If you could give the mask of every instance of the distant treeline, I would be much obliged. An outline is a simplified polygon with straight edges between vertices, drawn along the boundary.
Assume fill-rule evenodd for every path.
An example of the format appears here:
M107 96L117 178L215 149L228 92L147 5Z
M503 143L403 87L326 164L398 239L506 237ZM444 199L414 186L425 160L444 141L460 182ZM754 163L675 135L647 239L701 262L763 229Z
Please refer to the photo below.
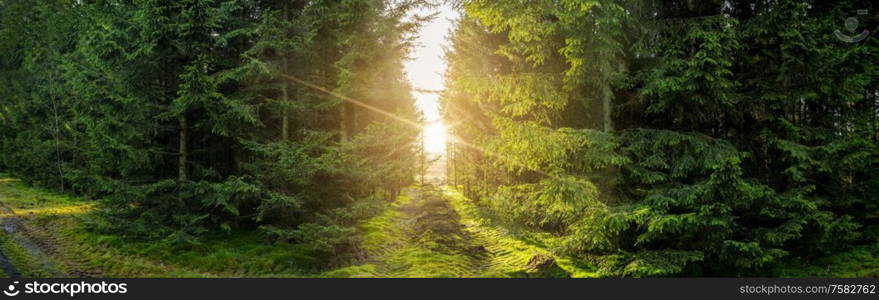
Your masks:
M509 222L530 230L562 236L566 241L561 247L567 254L593 259L604 276L767 276L783 262L804 261L859 245L874 244L879 236L879 130L879 41L876 2L866 1L749 0L602 0L512 1L462 0L463 18L452 39L448 88L442 99L446 116L460 142L450 150L450 182L461 185L466 194ZM852 37L867 29L874 33L856 44L837 38L836 31ZM860 25L853 31L846 27L846 18L855 18Z

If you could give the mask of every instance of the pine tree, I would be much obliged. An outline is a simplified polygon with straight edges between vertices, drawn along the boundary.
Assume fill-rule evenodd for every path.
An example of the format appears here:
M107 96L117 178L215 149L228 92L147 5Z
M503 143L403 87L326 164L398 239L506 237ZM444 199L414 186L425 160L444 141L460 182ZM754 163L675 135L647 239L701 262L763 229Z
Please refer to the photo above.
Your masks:
M569 254L595 257L603 274L616 276L739 275L763 274L787 259L836 251L863 238L861 229L873 204L865 193L876 185L869 177L875 163L875 120L875 67L850 60L874 61L875 41L853 46L834 41L827 35L856 1L830 6L798 1L761 2L743 1L535 1L525 2L464 0L464 17L452 40L448 90L443 99L448 121L468 120L454 129L457 137L464 140L455 147L456 159L471 166L454 168L468 197L489 200L482 204L513 222L563 236ZM848 164L856 156L865 159L858 167ZM501 175L484 176L486 169Z

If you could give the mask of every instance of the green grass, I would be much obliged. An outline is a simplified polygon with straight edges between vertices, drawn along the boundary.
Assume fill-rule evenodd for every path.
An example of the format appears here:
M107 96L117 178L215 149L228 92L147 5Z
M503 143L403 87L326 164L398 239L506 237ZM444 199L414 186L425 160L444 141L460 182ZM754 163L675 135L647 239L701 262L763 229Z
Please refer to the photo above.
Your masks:
M323 273L316 277L331 278L372 278L377 277L378 272L375 265L371 264L365 264L361 265L354 265L332 270Z
M405 238L405 228L398 225L403 216L399 209L403 206L409 204L412 199L409 195L399 195L395 201L389 204L387 209L380 214L361 223L358 228L362 233L363 239L360 245L359 249L371 258L369 261L362 261L353 265L342 267L324 272L315 277L338 278L362 278L381 277L382 273L374 263L374 258L392 253L403 246L403 242Z
M55 277L60 273L52 266L47 266L44 258L33 255L27 250L12 236L8 234L4 234L0 236L0 248L12 264L14 265L21 276L26 277L38 278L43 277Z
M852 278L879 277L879 244L870 245L857 247L851 250L810 261L802 261L790 263L782 266L776 271L780 277L819 277Z
M195 244L183 244L165 240L138 241L111 234L102 234L91 231L85 226L98 204L84 199L51 193L27 186L16 180L0 176L0 201L15 214L5 213L1 217L16 217L31 230L25 234L0 234L0 247L25 276L40 277L63 275L78 276L135 277L517 277L530 276L528 262L537 254L551 256L564 271L563 276L594 277L590 266L554 254L546 248L553 243L552 237L514 234L488 221L471 202L458 193L432 190L425 194L423 189L414 188L401 195L380 214L361 223L358 228L362 235L362 241L358 248L362 258L353 264L325 271L321 269L321 262L300 244L269 244L256 232L243 231L204 237ZM34 251L27 240L48 241L51 247Z
M400 208L410 204L412 200L411 195L399 195L395 201L390 204L388 209L381 214L366 221L360 225L360 229L363 233L364 238L360 248L367 252L373 254L387 253L402 245L402 242L405 238L405 233L406 229L399 224L403 217Z
M367 257L359 264L324 272L321 277L412 277L416 278L481 277L595 277L594 268L584 262L556 255L546 247L557 242L547 235L514 235L505 228L490 221L471 201L455 191L447 190L441 193L428 188L410 190L390 205L390 209L361 225L365 238L361 246ZM558 267L550 272L536 273L529 264L534 257L539 255L553 257ZM434 197L442 197L441 201Z
M505 228L481 210L470 200L465 197L459 192L452 189L447 189L444 196L449 199L451 204L462 217L462 222L468 231L493 255L488 267L483 276L488 277L517 277L529 273L528 264L531 258L538 254L553 257L557 265L571 277L577 278L598 276L594 267L583 261L559 255L550 250L559 243L556 238L550 235Z
M464 254L451 251L442 251L424 244L414 244L403 248L389 256L385 260L386 268L384 276L386 277L425 278L448 278L471 277L478 277L478 267L473 264L472 258Z
M447 188L442 193L428 189L412 188L388 205L382 213L363 222L358 226L362 239L357 251L360 259L349 265L328 270L302 245L282 243L269 243L256 231L241 231L204 237L194 244L177 243L167 240L135 241L111 234L101 234L88 230L85 225L88 219L94 217L95 202L45 191L25 185L19 181L0 174L0 219L13 218L25 228L21 230L0 231L0 249L22 275L28 277L90 276L97 277L409 277L598 277L595 266L584 260L565 256L555 251L561 239L550 234L536 232L500 222L454 189ZM864 246L811 261L793 262L778 267L773 274L783 277L879 277L879 244ZM558 268L549 273L536 273L529 265L536 256L553 258Z
M306 276L318 270L320 262L312 256L308 255L309 250L295 244L270 244L253 232L237 232L221 236L203 238L197 246L181 247L165 241L149 241L137 242L127 241L116 236L85 234L82 241L97 240L102 242L98 250L111 253L93 262L99 262L103 269L112 271L114 276L128 277L130 275L149 277L295 277ZM114 258L127 255L138 259L138 264L127 263L119 264Z
M466 227L493 255L490 266L483 276L488 277L504 277L521 273L534 253L538 253L554 257L558 266L573 277L599 277L596 267L585 260L568 257L551 251L561 244L560 239L549 234L533 232L503 223L497 220L454 189L447 189L445 195L461 216ZM821 277L852 278L879 277L879 244L858 247L851 250L808 261L791 262L778 267L771 275L777 277Z
M359 264L329 271L320 275L324 277L371 277L422 278L477 277L482 269L478 258L467 252L466 246L468 242L455 234L439 233L430 230L448 226L448 222L453 222L442 217L442 211L432 211L419 196L419 190L410 189L391 204L385 212L361 224L364 238L360 248L368 256ZM423 225L429 230L422 232L415 229ZM454 243L458 247L449 247Z
M17 180L0 175L0 201L16 215L30 230L28 238L18 234L0 233L0 248L26 277L43 277L54 275L128 277L291 277L308 276L318 271L318 260L309 255L310 251L296 244L273 244L266 242L257 232L241 232L205 237L198 244L184 247L164 240L150 241L131 241L115 235L100 234L87 230L84 225L87 218L91 218L96 203L79 198L55 194L27 186ZM36 239L50 245L47 249L28 249L22 239ZM1 217L12 217L8 212Z

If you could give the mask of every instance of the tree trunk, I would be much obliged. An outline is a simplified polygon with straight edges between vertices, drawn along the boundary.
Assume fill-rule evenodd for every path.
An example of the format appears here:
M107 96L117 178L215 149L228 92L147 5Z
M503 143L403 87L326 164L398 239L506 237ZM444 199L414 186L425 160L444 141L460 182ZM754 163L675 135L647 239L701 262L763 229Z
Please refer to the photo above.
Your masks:
M351 104L347 102L343 102L343 118L342 123L343 131L343 140L346 140L354 136L355 129L356 123L356 114L355 107Z
M343 102L341 105L340 114L340 135L342 141L348 141L348 131L349 131L348 127L349 109L347 103Z
M420 157L421 165L420 169L421 181L421 185L425 185L425 177L426 167L425 163L426 163L427 156L425 149L425 137L423 129L421 132L421 138Z
M286 142L289 138L288 127L289 122L288 117L288 111L285 105L282 110L282 140ZM286 106L287 101L288 103L287 91L287 87L283 87L283 101Z
M188 180L187 168L188 150L188 128L187 119L185 115L181 115L179 118L179 124L180 128L179 135L179 165L178 182L184 182Z
M282 91L282 136L282 141L287 141L289 138L289 130L288 128L289 124L288 115L289 113L287 107L289 99L288 98L288 89L289 85L287 80L285 79L283 84ZM283 60L283 64L284 72L286 72L287 68L287 59L286 56Z
M602 100L603 104L603 127L604 131L608 132L612 130L612 121L611 114L612 110L611 103L611 97L605 95Z
M56 158L56 164L59 175L59 181L60 189L63 194L64 191L64 174L62 164L62 157L60 144L60 140L61 136L60 127L59 114L57 106L57 99L53 94L52 98L52 102L54 115L54 134L53 134L55 142Z

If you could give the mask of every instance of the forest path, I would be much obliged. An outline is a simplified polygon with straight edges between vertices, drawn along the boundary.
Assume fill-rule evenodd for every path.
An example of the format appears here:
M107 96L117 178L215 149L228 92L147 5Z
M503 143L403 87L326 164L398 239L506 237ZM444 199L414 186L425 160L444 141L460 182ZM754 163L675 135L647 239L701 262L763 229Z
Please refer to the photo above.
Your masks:
M47 199L25 192L12 185L13 181L7 178L0 178L0 225L3 229L0 233L0 252L2 256L0 263L7 277L94 277L101 275L81 268L84 262L75 255L57 247L58 242L50 229L39 226L35 226L59 217L56 214L62 215L86 210L88 205L53 206L48 204L44 207L22 207L22 198L31 197L36 197L37 202L43 202ZM12 202L20 204L13 208Z
M569 277L573 274L566 269L576 268L569 261L556 259L551 252L534 243L520 240L510 235L501 228L488 225L482 218L472 202L448 188L438 188L432 184L410 188L391 205L384 213L362 224L364 239L361 246L366 258L363 264L337 269L321 275L329 277Z

